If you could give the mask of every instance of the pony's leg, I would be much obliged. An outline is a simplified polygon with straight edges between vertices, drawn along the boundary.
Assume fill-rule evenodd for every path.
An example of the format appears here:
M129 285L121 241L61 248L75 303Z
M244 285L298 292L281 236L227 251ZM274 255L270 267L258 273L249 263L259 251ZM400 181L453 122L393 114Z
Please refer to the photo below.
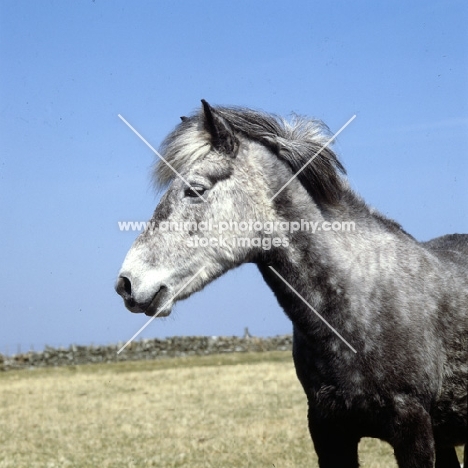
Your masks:
M394 452L399 468L434 468L435 458L435 446L430 415L420 406L418 402L414 401L412 405L406 404L401 408L396 409L398 413L393 420L393 435L390 442L394 449Z
M358 442L352 438L334 435L330 434L327 441L325 437L315 437L314 441L314 445L318 458L320 468L359 468L358 453Z
M358 448L359 438L353 437L351 433L346 433L341 429L337 427L331 427L327 425L315 423L309 419L309 428L310 432L318 458L320 468L359 468L358 455Z
M442 448L436 449L436 459L435 468L460 468L460 464L454 447L447 448Z

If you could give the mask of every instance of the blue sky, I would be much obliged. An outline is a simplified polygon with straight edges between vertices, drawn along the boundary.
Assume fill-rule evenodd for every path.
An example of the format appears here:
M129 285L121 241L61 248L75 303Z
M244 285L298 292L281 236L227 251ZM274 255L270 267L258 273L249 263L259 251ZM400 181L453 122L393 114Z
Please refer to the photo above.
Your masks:
M148 220L159 198L152 191L149 174L154 155L116 116L121 114L156 147L181 116L195 110L203 97L213 104L243 105L284 115L294 112L320 118L336 132L354 113L358 116L340 136L336 146L354 188L374 207L400 222L415 237L424 240L451 232L468 232L468 5L463 1L390 2L230 1L41 1L3 0L0 4L0 244L0 315L0 352L44 346L126 341L148 318L128 312L113 289L116 274L136 234L119 232L118 220ZM181 335L240 335L246 325L255 336L289 333L292 328L252 265L243 267L225 276L185 302L179 303L169 318L154 321L141 336L150 337Z

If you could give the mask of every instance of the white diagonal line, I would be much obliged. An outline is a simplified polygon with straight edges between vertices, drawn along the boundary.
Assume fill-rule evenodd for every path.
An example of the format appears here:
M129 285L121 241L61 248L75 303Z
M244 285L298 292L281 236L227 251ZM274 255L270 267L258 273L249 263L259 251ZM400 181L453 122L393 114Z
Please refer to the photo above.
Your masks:
M121 114L118 114L118 117L138 136L156 155L187 185L190 189L196 193L199 198L206 202L202 195L199 194L190 184L171 164L151 145Z
M177 293L172 296L171 298L166 301L160 309L160 311L153 316L133 335L117 352L117 354L120 354L138 335L155 319L168 303L174 299L203 271L206 267L202 267L196 274L179 289Z
M271 197L269 201L272 201L278 194L282 192L284 188L290 184L313 160L327 147L356 117L356 115L354 115L325 143L315 154L314 154L312 158L299 169L280 189Z
M271 266L268 267L289 287L302 301L305 304L335 333L354 353L358 352L344 339L340 333L338 333L336 329L330 325L328 321L321 316L295 289Z

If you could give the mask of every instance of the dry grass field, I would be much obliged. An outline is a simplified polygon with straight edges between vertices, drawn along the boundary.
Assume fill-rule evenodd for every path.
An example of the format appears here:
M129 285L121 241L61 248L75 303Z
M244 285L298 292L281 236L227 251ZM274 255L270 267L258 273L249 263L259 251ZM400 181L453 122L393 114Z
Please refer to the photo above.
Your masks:
M0 467L224 467L273 467L282 468L317 467L317 462L307 430L306 417L306 400L297 380L289 352L237 354L34 370L0 373ZM361 465L366 468L387 468L396 467L390 446L377 440L365 439L360 446Z

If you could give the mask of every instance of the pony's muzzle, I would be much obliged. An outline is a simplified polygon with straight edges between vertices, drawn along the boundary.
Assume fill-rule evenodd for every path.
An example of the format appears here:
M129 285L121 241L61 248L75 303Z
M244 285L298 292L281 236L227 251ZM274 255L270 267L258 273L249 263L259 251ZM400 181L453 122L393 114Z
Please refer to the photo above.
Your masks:
M168 289L164 286L160 286L149 299L142 301L137 299L130 278L124 275L120 275L116 283L115 288L116 292L123 298L126 308L132 312L137 313L144 313L149 316L155 315L159 308L164 304L164 300ZM158 315L162 316L169 315L170 309L168 311L164 310L159 311Z

